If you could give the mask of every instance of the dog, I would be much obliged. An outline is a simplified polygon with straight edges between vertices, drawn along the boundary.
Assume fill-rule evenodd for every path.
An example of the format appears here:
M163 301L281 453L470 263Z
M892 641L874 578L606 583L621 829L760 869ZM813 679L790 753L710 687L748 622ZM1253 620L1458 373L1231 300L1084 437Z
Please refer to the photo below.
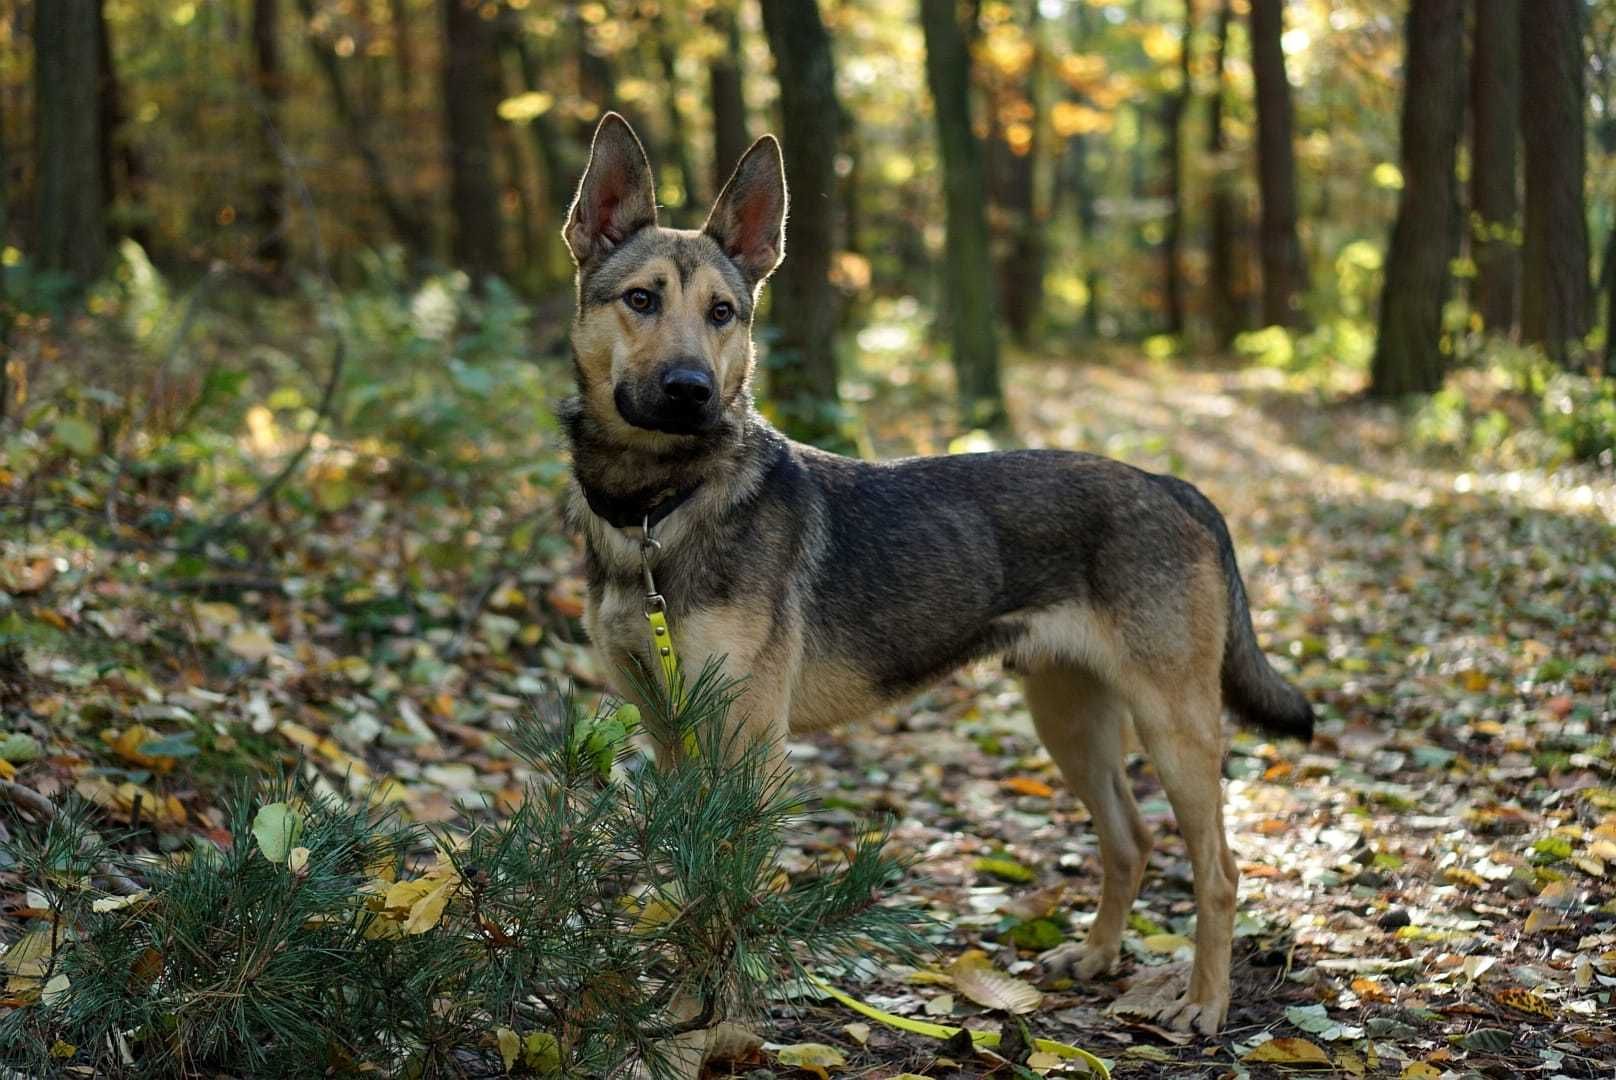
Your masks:
M754 408L752 323L763 284L783 259L788 197L779 143L764 135L743 156L699 231L659 226L651 167L637 136L618 114L604 116L563 232L576 264L577 308L571 332L577 392L560 410L573 455L569 517L584 536L588 586L585 626L605 672L658 667L647 622L641 533L652 529L655 587L687 670L714 658L746 687L731 717L740 735L781 751L787 734L840 725L882 709L976 659L1000 656L1020 675L1036 729L1062 774L1091 812L1103 864L1102 898L1087 938L1044 954L1045 967L1089 979L1113 969L1153 839L1130 790L1123 754L1130 723L1164 784L1192 862L1198 917L1190 976L1163 999L1154 1018L1178 1030L1214 1034L1226 1018L1238 870L1225 838L1221 791L1222 710L1277 734L1310 738L1314 712L1305 697L1272 668L1258 646L1228 527L1214 505L1189 483L1087 453L1025 450L864 463L788 440Z

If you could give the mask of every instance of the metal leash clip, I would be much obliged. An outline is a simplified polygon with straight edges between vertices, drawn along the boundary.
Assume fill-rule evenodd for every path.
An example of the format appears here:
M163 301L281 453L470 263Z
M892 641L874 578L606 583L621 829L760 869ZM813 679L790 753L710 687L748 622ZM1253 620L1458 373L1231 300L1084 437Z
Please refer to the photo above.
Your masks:
M653 612L664 612L667 606L665 599L658 590L652 571L653 556L661 550L660 542L653 536L649 514L647 514L642 525L642 536L639 542L639 546L643 580L646 592L646 614Z

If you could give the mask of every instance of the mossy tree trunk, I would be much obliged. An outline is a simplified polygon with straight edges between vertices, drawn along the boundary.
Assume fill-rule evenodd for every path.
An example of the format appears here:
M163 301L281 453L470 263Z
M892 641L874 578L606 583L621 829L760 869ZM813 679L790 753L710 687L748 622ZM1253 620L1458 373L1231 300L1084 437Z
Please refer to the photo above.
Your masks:
M85 282L102 272L107 254L107 198L103 166L102 113L98 90L100 23L100 0L45 0L35 5L36 197L37 258L41 268L65 272Z
M1249 22L1258 119L1258 162L1261 199L1260 247L1263 279L1262 318L1265 325L1296 326L1302 321L1302 301L1307 289L1307 271L1298 234L1298 209L1296 168L1293 141L1293 108L1283 49L1283 0L1251 0Z
M1470 234L1476 275L1472 305L1488 331L1509 335L1517 328L1520 262L1517 146L1519 127L1521 65L1520 50L1520 0L1491 0L1473 10L1471 85L1472 145Z
M1442 312L1450 290L1459 195L1455 168L1464 97L1463 52L1464 0L1421 0L1411 6L1406 25L1406 56L1401 128L1402 189L1387 261L1370 393L1383 398L1435 391L1441 384L1448 365L1442 344Z
M946 209L945 302L950 323L955 368L965 422L972 426L1001 427L1007 422L1000 376L981 143L972 129L970 110L970 56L955 0L920 0L928 82L932 95L942 161Z
M1562 364L1568 359L1568 347L1588 332L1592 311L1589 271L1590 243L1584 207L1584 184L1586 176L1582 15L1581 0L1532 0L1521 8L1522 121L1525 167L1524 228L1522 256L1521 320L1523 340L1540 344L1552 359Z
M771 284L770 318L777 335L769 350L768 383L770 397L787 432L802 440L827 445L842 445L843 439L835 345L841 300L829 278L836 242L839 199L835 162L839 141L840 112L836 98L833 54L816 0L762 0L763 22L781 92L779 104L790 210L786 230L786 257Z

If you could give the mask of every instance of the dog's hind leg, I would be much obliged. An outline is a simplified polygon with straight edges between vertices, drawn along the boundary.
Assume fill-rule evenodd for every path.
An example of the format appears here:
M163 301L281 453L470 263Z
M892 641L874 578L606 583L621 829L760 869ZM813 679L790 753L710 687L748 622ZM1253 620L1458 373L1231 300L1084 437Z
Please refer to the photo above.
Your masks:
M1228 1011L1230 958L1238 888L1238 867L1226 841L1223 812L1221 702L1214 665L1210 675L1163 681L1159 686L1138 686L1131 700L1137 730L1172 806L1192 864L1196 905L1195 953L1188 986L1180 998L1163 1002L1155 1014L1162 1022L1184 1032L1193 1028L1208 1036L1218 1031Z
M1124 765L1124 745L1129 713L1125 701L1109 685L1078 667L1054 666L1028 673L1024 679L1025 697L1040 736L1069 784L1087 806L1098 838L1103 869L1100 905L1085 942L1064 944L1040 957L1049 970L1069 970L1085 980L1112 969L1119 959L1121 935L1141 881L1152 840L1134 800Z

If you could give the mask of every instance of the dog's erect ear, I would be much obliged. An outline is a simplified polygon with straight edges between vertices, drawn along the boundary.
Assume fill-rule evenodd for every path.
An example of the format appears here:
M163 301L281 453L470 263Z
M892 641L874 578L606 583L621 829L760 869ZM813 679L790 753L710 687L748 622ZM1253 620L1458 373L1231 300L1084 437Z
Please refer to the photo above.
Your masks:
M714 205L703 231L714 239L754 285L766 278L778 265L784 256L784 229L787 210L787 192L780 146L773 136L766 135L756 141L742 158Z
M614 248L642 227L656 224L655 192L651 168L642 145L624 117L610 111L601 120L594 135L589 162L572 205L564 231L564 239L575 261L580 265Z

